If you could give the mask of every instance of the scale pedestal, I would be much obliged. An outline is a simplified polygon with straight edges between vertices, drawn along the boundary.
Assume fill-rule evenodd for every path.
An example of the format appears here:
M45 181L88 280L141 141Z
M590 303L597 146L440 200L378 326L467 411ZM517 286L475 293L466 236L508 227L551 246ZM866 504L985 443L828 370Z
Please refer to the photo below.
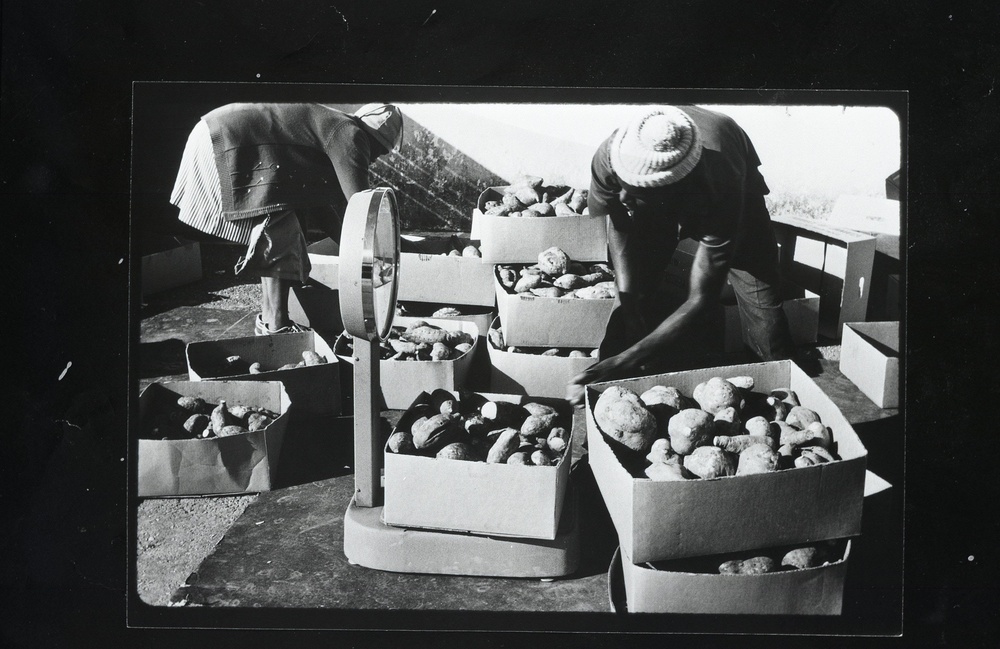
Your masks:
M355 492L344 519L344 553L350 562L364 567L395 572L548 579L573 574L579 563L579 532L576 496L571 483L555 540L547 540L392 527L382 521L380 471L382 448L379 434L380 415L376 398L380 384L379 342L387 337L394 316L399 267L399 242L398 213L392 189L382 188L356 193L348 202L342 231L339 288L341 313L346 331L354 338L354 406Z
M575 494L571 488L566 494L567 499L557 535L553 540L476 535L465 533L391 527L382 522L382 507L360 507L352 500L345 515L344 528L344 551L350 563L384 571L475 576L534 578L545 579L565 576L574 572L579 564L579 532Z

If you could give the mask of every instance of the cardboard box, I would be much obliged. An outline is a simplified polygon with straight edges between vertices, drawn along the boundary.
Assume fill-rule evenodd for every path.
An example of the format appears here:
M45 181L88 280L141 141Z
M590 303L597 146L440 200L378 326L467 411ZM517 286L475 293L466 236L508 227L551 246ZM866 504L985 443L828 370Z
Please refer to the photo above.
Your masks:
M310 278L325 286L336 290L339 286L339 245L330 238L325 238L307 246L307 253L311 265Z
M535 263L539 253L552 246L560 247L572 260L608 261L606 217L588 215L557 217L523 218L486 215L484 206L487 201L498 200L502 197L503 187L487 188L480 196L472 217L471 238L481 242L482 261L489 263Z
M497 267L494 267L494 278L498 314L503 324L503 331L506 344L511 346L544 347L596 348L602 342L615 300L609 299L547 298L522 293L514 293L501 284Z
M558 398L565 398L567 385L571 379L598 361L593 357L543 356L539 353L512 353L498 349L487 338L486 345L488 350L491 368L490 385L492 391L508 394L531 395ZM500 326L501 321L498 317L492 325L493 329ZM590 353L592 349L580 350ZM537 348L537 352L545 351Z
M397 300L485 306L493 306L495 299L491 266L478 257L448 256L449 251L478 243L464 237L453 236L446 238L417 238L405 234L401 239L400 269Z
M288 311L290 319L294 322L310 328L321 334L329 340L333 340L344 328L339 306L339 291L310 280L306 285L295 285L290 288L288 302Z
M494 306L462 305L449 305L438 303L407 302L396 304L402 306L407 317L413 317L423 319L431 318L438 309L449 306L457 308L462 314L458 316L444 316L437 319L452 321L463 321L473 323L479 332L478 340L472 358L472 363L468 371L465 387L469 389L486 390L490 389L489 381L490 373L490 362L486 346L486 333L495 316L495 310ZM492 296L495 302L495 292Z
M324 335L335 336L343 330L339 299L339 245L331 239L327 238L306 246L311 267L308 284L292 286L289 295L289 316L293 321L316 330Z
M221 438L168 440L139 438L138 443L138 497L214 495L270 491L286 430L288 418L286 414L290 400L281 383L273 381L180 381L150 384L139 396L139 423L141 432L153 413L175 404L180 396L199 397L212 404L224 398L228 404L261 407L278 413L279 417L263 430Z
M495 310L492 305L489 306L424 302L397 302L397 307L402 305L405 315L401 315L397 309L397 318L415 318L422 319L435 318L440 320L470 322L475 324L481 340L485 336L488 329L495 317ZM454 316L434 316L434 312L446 307L454 307L460 311L462 315ZM495 291L491 282L491 293L495 302Z
M479 331L475 324L465 321L401 317L397 316L393 321L393 326L405 326L419 319L445 329L462 331L471 335L475 341L471 350L457 359L436 361L406 361L380 360L380 406L384 409L407 409L423 391L430 392L437 389L456 390L464 387L469 370L478 347ZM336 341L334 350L340 360L353 366L354 358L348 350L348 338L342 334Z
M837 405L792 361L769 362L692 370L590 385L585 388L589 454L592 470L627 556L638 563L850 537L860 533L867 451ZM802 404L816 411L831 430L841 461L756 475L676 482L660 482L634 477L622 464L614 441L602 434L593 418L593 407L602 391L615 384L641 393L655 385L674 386L690 397L696 385L714 376L751 376L755 379L755 393L780 388L795 390Z
M899 370L899 321L895 322L858 322L845 324L839 367L841 372L880 408L898 408L900 401Z
M832 339L840 339L845 322L863 321L866 317L877 239L871 235L827 226L824 222L790 216L777 215L772 217L776 238L780 247L780 261L783 278L820 296L819 334Z
M336 415L341 413L341 398L338 360L334 352L316 331L265 336L258 336L188 343L186 350L189 378L193 381L216 379L251 381L280 381L298 410L311 414ZM327 359L327 364L282 370L277 369L287 364L303 361L302 353L307 350L314 351ZM248 373L247 366L258 361L263 371L256 374ZM227 363L228 357L238 356L240 360L236 365Z
M840 195L834 203L830 217L830 222L836 223L838 227L869 233L879 233L891 235L899 235L901 227L900 201L879 197L851 195Z
M760 575L726 575L709 572L691 572L673 569L665 564L637 564L620 548L614 559L619 560L629 613L732 614L767 615L840 615L851 544L849 540L844 542L843 556L837 561L813 568L772 572ZM732 556L724 556L710 562L717 566ZM748 558L752 553L744 553L740 558ZM778 551L778 561L783 553Z
M187 241L177 237L168 237L153 246L156 251L144 254L141 259L141 288L144 296L200 281L203 277L200 243Z
M384 483L385 491L383 516L386 523L393 526L447 530L477 534L553 540L556 536L568 486L571 458L567 451L556 466L527 466L438 459L426 456L395 454L385 448ZM551 405L559 410L568 430L572 434L573 409L565 400L487 393L480 395L492 400L519 403L537 402ZM398 422L398 428L408 427L417 416L411 407ZM429 394L421 394L413 405L429 398ZM566 448L573 448L571 438Z

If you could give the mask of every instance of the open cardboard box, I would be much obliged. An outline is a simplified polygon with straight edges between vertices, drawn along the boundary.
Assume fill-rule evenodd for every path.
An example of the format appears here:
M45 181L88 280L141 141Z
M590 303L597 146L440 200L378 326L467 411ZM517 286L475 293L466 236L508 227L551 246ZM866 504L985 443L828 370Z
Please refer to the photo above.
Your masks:
M869 398L881 408L898 408L900 400L899 371L899 321L891 322L861 322L847 323L844 328L839 366L841 372L848 378Z
M396 318L408 318L449 320L470 322L475 324L480 333L481 338L485 336L488 329L495 316L495 311L492 305L488 306L449 303L415 302L397 302L397 313ZM452 307L458 310L462 315L448 315L440 316L434 315L438 310L447 307ZM495 292L491 283L491 294L495 302ZM402 314L398 308L402 306Z
M306 332L224 339L189 343L186 348L186 354L189 378L193 381L222 379L248 381L281 381L297 409L310 414L341 414L340 370L337 357L322 337L314 331ZM303 361L303 351L315 351L327 360L325 364L280 370L283 365ZM260 362L262 372L250 374L247 367L255 362ZM241 360L230 364L227 359L236 356Z
M481 241L482 261L488 263L535 263L539 253L552 246L560 247L572 260L607 261L607 234L606 217L585 215L575 216L525 218L485 215L485 202L502 198L503 187L492 187L482 192L473 211L471 233L472 239Z
M615 303L614 299L588 299L539 297L529 293L515 293L500 282L498 267L494 267L494 278L498 315L503 324L504 339L507 345L514 346L557 348L597 348L604 338L606 327Z
M775 551L743 552L739 556L725 555L704 559L701 571L685 570L680 565L683 561L635 564L620 547L613 560L620 561L620 568L626 594L628 613L789 615L841 615L843 595L852 540L844 540L837 559L821 566L794 570L783 570L757 575L728 575L712 572L712 568L729 559L773 554L777 564L786 548Z
M835 200L830 217L831 222L837 223L841 227L867 233L878 233L899 236L901 227L900 200L879 197L855 195L841 195Z
M418 455L395 454L385 448L384 483L384 519L387 524L400 527L449 530L484 535L555 540L568 486L573 442L571 437L567 442L567 449L556 466L528 466L441 459ZM531 401L556 407L567 431L572 435L574 410L565 400L532 396L480 393L485 399L523 404ZM415 410L418 404L428 402L430 395L423 392L400 419L395 429L407 429L419 415ZM452 392L456 400L474 400L471 395Z
M871 288L876 241L874 236L854 231L831 227L820 221L784 215L774 215L772 219L776 238L780 247L780 261L783 278L820 296L819 334L831 339L840 339L844 323L865 320Z
M545 397L564 398L569 381L598 360L593 357L544 356L539 353L521 353L504 351L496 348L487 338L486 346L488 350L491 368L490 384L493 391L510 394L536 395ZM493 324L493 328L500 326L501 321L498 317ZM580 350L589 354L593 349ZM545 351L539 348L537 352Z
M161 497L230 494L269 491L272 487L273 473L278 461L287 426L290 400L281 383L274 381L180 381L150 384L139 396L139 423L140 435L155 412L175 405L180 396L200 397L212 405L224 398L229 405L242 405L267 408L280 416L264 429L244 434L219 438L193 439L138 439L138 497Z
M404 234L401 239L400 267L397 300L408 301L487 306L492 306L495 301L492 277L492 268L479 257L452 256L447 253L452 250L459 250L478 243L468 238L453 235L448 237L416 237Z
M191 241L187 241L177 237L165 237L152 245L152 250L141 257L141 291L144 296L200 281L203 275L200 243Z
M864 550L874 544L884 543L885 539L864 536L834 541L835 548L840 547L839 559L814 568L776 572L757 576L717 574L717 566L726 560L767 554L776 560L789 548L771 551L742 551L737 555L693 558L695 559L639 564L622 557L620 548L616 553L609 571L609 589L622 588L627 599L626 606L630 613L734 614L769 615L839 615L842 611L844 588L856 568L865 568L849 558L853 554L860 556L864 564ZM886 497L891 488L890 483L866 470L864 494L865 519L874 521L888 517Z
M474 323L467 321L404 317L396 316L393 321L393 326L406 326L418 320L448 330L457 330L470 334L474 341L472 350L454 360L401 361L385 359L380 361L380 407L384 409L407 409L422 392L440 389L455 390L463 388L474 356L478 348L479 330ZM339 359L349 365L354 365L354 359L349 349L350 340L343 334L336 340L334 350Z
M791 360L692 370L590 385L585 389L589 453L592 470L616 529L624 555L638 563L850 537L860 533L867 453L860 439L834 402ZM815 411L832 431L840 461L803 468L788 469L772 473L675 482L660 482L634 476L623 464L615 441L601 432L593 418L593 408L602 391L616 384L640 394L654 385L674 386L690 397L696 385L715 376L727 377L749 375L755 380L754 391L766 393L779 388L794 389L803 405Z
M339 245L330 238L326 238L308 245L307 252L311 267L308 283L291 287L289 298L289 317L294 321L326 335L337 335L343 328L339 300Z

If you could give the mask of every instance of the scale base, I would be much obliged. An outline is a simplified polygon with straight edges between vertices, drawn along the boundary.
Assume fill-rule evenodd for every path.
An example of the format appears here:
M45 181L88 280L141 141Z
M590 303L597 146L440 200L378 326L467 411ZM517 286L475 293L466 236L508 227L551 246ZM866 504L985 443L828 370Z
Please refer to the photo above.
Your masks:
M494 536L483 536L466 533L392 527L382 522L382 507L363 508L356 505L353 498L345 515L344 528L344 553L351 563L374 569L392 572L545 579L571 575L579 565L579 529L575 498L569 497L565 504L556 539L548 540Z

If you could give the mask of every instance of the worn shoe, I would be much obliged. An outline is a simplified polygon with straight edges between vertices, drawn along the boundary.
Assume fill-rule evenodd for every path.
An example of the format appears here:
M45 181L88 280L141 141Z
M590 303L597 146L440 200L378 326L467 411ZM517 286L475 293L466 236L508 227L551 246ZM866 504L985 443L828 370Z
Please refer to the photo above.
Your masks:
M290 333L299 333L312 331L312 329L293 322L291 324L276 330L271 330L264 322L261 314L258 314L255 322L255 336L263 336Z

